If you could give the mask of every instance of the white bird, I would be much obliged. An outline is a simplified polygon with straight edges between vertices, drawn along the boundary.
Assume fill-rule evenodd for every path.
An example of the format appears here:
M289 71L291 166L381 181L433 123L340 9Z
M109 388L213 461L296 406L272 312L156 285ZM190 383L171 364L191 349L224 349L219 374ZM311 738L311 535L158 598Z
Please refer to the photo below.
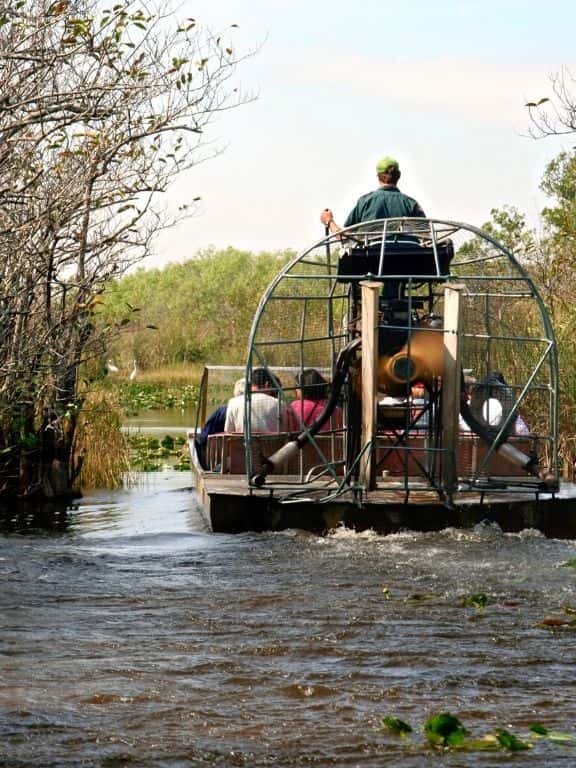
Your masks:
M133 368L129 376L129 380L132 381L136 378L137 374L137 369L136 360L134 360L133 363Z
M107 360L106 365L108 372L115 373L119 372L119 369L111 360Z

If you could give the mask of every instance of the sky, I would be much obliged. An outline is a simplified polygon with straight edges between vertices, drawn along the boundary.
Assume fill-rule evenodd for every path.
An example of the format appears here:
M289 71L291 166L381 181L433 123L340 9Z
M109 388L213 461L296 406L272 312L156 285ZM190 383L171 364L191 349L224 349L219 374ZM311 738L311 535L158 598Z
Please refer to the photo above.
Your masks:
M219 115L205 134L220 154L182 174L166 198L168 208L201 197L195 216L156 238L155 254L144 266L155 267L193 257L200 249L231 246L255 252L291 248L301 252L323 236L319 213L330 206L341 223L359 196L376 187L375 164L381 155L391 155L399 161L402 173L399 189L417 199L430 217L454 220L480 226L490 218L490 209L511 204L526 214L529 224L539 227L539 212L547 202L538 186L547 163L561 151L576 145L576 135L534 140L527 136L529 121L525 102L552 96L551 77L566 67L576 75L576 2L559 0L549 4L536 0L371 0L181 0L178 14L229 35L236 51L255 51L236 71L235 82L251 99L243 106Z

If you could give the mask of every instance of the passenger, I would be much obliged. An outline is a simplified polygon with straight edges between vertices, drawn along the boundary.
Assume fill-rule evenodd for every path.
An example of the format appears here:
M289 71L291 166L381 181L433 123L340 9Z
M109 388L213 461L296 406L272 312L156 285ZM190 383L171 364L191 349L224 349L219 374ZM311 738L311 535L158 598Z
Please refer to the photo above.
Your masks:
M412 407L411 416L413 422L413 426L418 429L422 429L428 426L428 413L426 409L427 401L427 396L425 384L421 381L414 381L411 386L411 390L410 399Z
M379 219L402 217L425 217L424 211L416 200L400 192L396 185L401 175L398 162L390 157L381 157L376 166L377 176L380 184L379 188L359 198L355 206L349 214L344 225L346 227L363 222ZM320 215L321 222L328 228L331 235L338 232L343 228L334 221L333 212L327 208Z
M481 413L484 423L492 427L498 427L502 422L504 415L504 410L502 402L496 397L490 396L482 402L481 409ZM477 386L481 387L481 393L486 392L485 385L486 380L479 382L473 377L469 376L465 376L465 396L470 405L474 389ZM521 414L517 411L513 433L520 436L529 436L531 433L529 427ZM497 387L508 387L503 375L499 372L493 372L488 375L487 379L497 383ZM461 415L459 415L459 427L461 431L471 431L470 427L465 421ZM513 396L510 391L505 398L510 401L507 405L511 405L511 401ZM487 390L488 394L492 394L492 388Z
M309 428L319 417L327 403L329 395L329 384L315 368L305 369L296 376L296 399L291 403L290 407L297 423ZM342 424L342 410L337 406L333 412L332 417L321 427L320 431L330 431L331 427L331 420L335 428L340 428Z
M289 431L294 427L290 413L277 396L273 379L268 370L264 368L257 368L252 371L251 399L251 421L250 425L252 433L275 433L281 431ZM225 425L225 432L244 432L245 396L231 398L228 404Z
M206 449L208 441L208 437L213 434L217 434L225 431L225 423L227 412L227 404L219 407L208 417L200 433L195 439L198 456L201 464L206 469ZM243 396L245 388L245 379L243 378L236 381L233 391L234 397Z

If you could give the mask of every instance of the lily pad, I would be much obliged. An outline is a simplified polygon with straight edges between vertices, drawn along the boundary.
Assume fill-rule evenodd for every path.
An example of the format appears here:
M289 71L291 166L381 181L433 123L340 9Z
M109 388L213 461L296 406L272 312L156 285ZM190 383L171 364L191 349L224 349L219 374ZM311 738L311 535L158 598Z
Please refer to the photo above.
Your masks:
M399 718L390 716L382 717L382 729L397 734L404 735L413 731L412 727L407 723Z
M477 593L469 596L464 599L464 607L471 607L477 609L482 609L486 607L488 600L486 594L482 593Z
M441 713L431 717L426 721L424 729L426 737L430 743L436 746L456 746L461 745L468 733L459 719L449 713Z
M496 732L496 738L501 746L510 751L519 751L531 749L531 745L521 739L512 733L504 729L498 729Z

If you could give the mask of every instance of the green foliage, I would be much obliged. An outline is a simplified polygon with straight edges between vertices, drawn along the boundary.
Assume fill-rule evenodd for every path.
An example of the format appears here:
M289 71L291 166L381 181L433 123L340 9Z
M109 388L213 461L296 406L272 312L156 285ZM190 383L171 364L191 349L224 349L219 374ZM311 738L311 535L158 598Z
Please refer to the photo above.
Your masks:
M540 187L556 204L546 208L541 212L545 221L551 229L558 245L568 245L570 255L576 258L576 153L574 150L570 152L563 151L547 165Z
M160 384L134 381L129 383L120 383L118 390L119 403L129 415L136 415L143 411L160 409L187 408L196 406L198 395L198 387L193 384L164 386Z
M520 737L503 728L497 728L494 733L489 733L482 736L469 738L469 734L459 718L449 713L445 712L428 717L424 725L424 734L429 744L436 749L464 751L483 751L506 750L510 752L517 752L529 750L540 740L544 739L549 742L564 745L571 745L576 744L576 736L572 734L549 729L539 723L530 723L527 736ZM386 716L381 719L381 730L388 733L403 737L413 733L413 728L408 723L394 716Z
M424 726L425 735L429 742L434 746L439 746L444 747L448 746L453 747L460 745L464 740L468 732L464 727L459 719L449 713L443 713L429 717Z
M533 723L529 725L529 730L537 735L544 736L548 735L548 729L538 723Z
M554 743L569 744L576 744L576 738L573 734L565 733L559 731L551 730L539 723L533 723L529 725L529 731L539 737L545 738Z
M502 244L517 258L525 261L534 250L536 245L535 234L527 228L525 215L512 206L505 205L500 209L493 208L490 212L492 219L482 225L482 229L492 235L496 240Z
M404 735L413 731L412 727L407 723L399 718L390 716L386 716L381 719L382 729L400 735Z
M232 248L219 251L209 248L184 263L171 263L163 269L139 270L114 283L105 294L105 304L99 318L103 325L118 324L128 319L112 352L115 358L129 360L135 357L143 369L183 362L208 361L215 363L243 363L253 316L261 297L270 282L295 253L290 251L254 254Z
M486 595L482 593L477 593L469 596L464 599L464 606L479 609L485 608L488 602L488 599Z
M185 438L181 435L174 436L166 435L161 440L140 433L129 435L128 442L130 449L130 462L132 469L140 471L151 472L167 469L186 471L190 469L190 460Z
M515 735L504 729L497 729L496 736L500 745L506 749L515 752L530 749L531 745L519 738Z

